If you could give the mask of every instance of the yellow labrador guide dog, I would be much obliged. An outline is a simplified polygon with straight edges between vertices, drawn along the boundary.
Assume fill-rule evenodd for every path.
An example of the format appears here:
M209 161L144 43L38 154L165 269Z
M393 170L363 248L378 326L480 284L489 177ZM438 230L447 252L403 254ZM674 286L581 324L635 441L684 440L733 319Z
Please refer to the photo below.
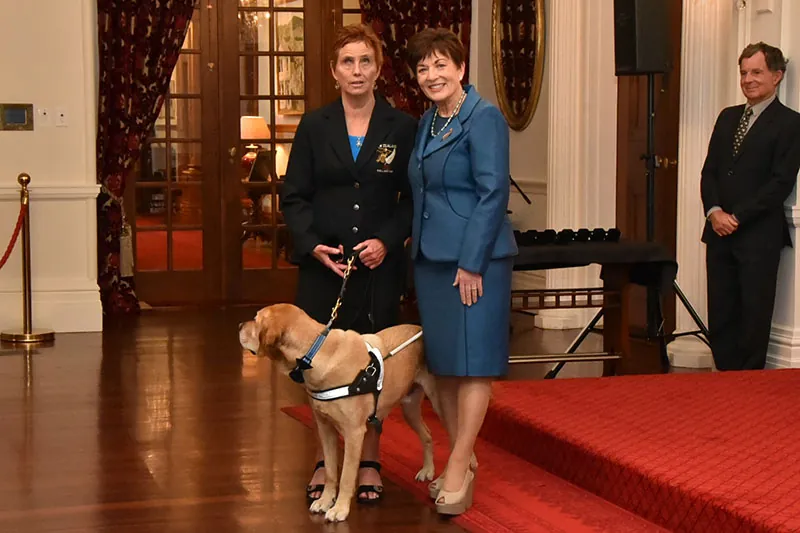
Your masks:
M429 397L438 416L440 412L433 376L428 372L425 362L421 327L414 325L398 325L373 334L363 335L351 330L332 329L314 320L298 307L290 304L277 304L260 309L254 320L239 324L240 345L255 354L268 357L285 365L294 381L303 383L308 393L323 450L326 478L322 496L311 504L310 511L324 514L328 521L346 521L355 490L363 440L369 424L379 426L394 406L401 402L404 418L419 436L423 450L422 469L415 475L418 481L431 481L434 475L433 446L431 434L422 417L421 408L423 393ZM344 438L344 458L337 493L338 441L337 432Z

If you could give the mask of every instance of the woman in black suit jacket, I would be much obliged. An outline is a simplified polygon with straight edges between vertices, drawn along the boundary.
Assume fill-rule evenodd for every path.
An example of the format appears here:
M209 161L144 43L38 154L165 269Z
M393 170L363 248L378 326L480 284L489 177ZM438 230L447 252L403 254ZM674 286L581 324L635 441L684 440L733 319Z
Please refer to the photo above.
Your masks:
M298 127L288 164L282 195L281 208L294 240L294 261L300 266L296 304L318 322L327 323L341 287L346 260L354 250L359 252L334 327L369 333L397 324L401 297L406 277L404 243L410 235L413 208L407 175L407 167L416 134L417 120L395 109L373 92L382 62L381 44L374 32L366 25L354 25L341 28L334 46L330 69L342 96L334 102L304 115ZM364 444L357 497L360 503L378 502L381 495L378 455L378 434L370 426ZM324 463L319 461L307 490L309 501L320 497L324 482Z

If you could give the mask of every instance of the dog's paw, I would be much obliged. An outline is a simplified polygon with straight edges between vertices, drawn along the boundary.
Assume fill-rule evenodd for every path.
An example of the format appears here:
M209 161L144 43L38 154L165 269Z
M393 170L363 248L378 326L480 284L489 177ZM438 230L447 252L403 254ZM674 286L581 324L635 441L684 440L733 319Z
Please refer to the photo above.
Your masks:
M433 465L425 466L416 474L415 479L420 482L431 481L434 479L435 469Z
M326 494L326 491L324 491L320 498L314 501L311 505L309 509L311 513L325 513L329 511L334 505L335 501L335 494L332 490L330 494Z
M325 516L326 521L333 522L340 522L344 521L348 518L350 509L348 505L338 504L328 510Z

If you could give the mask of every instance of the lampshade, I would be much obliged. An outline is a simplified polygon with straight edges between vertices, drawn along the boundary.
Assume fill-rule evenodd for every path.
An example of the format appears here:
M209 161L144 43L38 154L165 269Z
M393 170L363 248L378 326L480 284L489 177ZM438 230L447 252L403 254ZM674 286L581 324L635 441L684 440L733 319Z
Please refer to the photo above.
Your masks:
M264 117L260 116L242 116L240 120L241 139L245 140L262 139L267 139L271 138L271 133Z

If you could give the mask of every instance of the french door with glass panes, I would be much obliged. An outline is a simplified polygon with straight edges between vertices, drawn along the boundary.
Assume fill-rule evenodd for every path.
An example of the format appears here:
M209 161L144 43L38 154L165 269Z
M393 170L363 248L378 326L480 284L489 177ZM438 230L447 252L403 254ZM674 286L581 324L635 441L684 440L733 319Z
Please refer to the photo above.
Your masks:
M331 77L323 68L324 47L329 44L338 13L330 6L338 0L200 0L196 6L163 109L143 149L139 163L130 176L125 199L127 217L133 226L134 272L137 293L141 302L155 306L188 304L287 301L293 297L297 271L288 261L292 244L278 208L280 186L297 124L304 109L316 107L331 97L324 85Z
M126 211L133 226L136 290L141 301L154 306L211 303L266 303L292 300L296 286L297 268L289 262L293 243L279 208L281 186L297 125L304 111L316 108L337 98L328 66L335 27L360 20L357 0L201 0L197 5L164 105L126 192Z

